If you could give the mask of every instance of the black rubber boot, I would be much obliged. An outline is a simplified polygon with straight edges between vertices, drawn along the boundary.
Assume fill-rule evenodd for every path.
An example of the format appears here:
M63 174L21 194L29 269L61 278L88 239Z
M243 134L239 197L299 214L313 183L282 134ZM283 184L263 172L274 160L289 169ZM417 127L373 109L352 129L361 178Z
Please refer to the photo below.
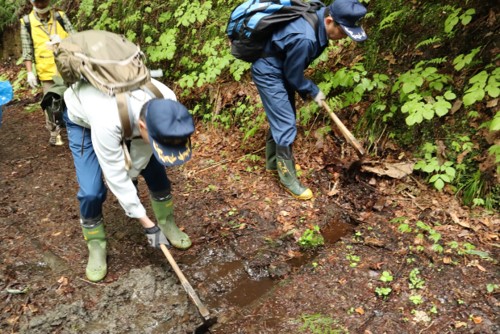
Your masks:
M266 171L271 172L277 172L276 153L276 143L273 138L272 135L271 131L268 131L266 138L266 148L265 152L266 156Z
M290 193L296 198L302 200L308 200L312 198L312 191L301 184L297 177L295 167L291 146L281 146L277 145L276 158L277 156L277 167L281 185Z

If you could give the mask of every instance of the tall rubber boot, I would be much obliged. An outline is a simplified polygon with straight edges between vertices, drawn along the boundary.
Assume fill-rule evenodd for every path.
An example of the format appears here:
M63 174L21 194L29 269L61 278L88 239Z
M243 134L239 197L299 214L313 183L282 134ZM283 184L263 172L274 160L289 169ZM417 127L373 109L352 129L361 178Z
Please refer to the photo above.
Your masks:
M88 263L86 269L86 275L89 280L93 282L97 282L103 279L107 273L107 267L106 256L107 256L104 226L101 220L97 225L90 228L82 226L83 234L86 241L89 253Z
M272 136L272 134L270 131L267 133L266 140L265 154L266 158L266 171L272 173L276 173L278 172L277 168L276 155L276 149L277 145ZM297 171L301 170L301 167L297 164L293 165Z
M281 185L290 193L296 198L300 200L310 200L313 196L312 191L301 184L297 177L295 167L291 146L281 146L277 145L277 150L276 154L277 158L277 167Z
M266 138L266 146L265 150L266 162L266 171L274 173L277 172L276 153L276 143L273 138L272 135L271 131L268 131Z
M188 235L180 230L174 222L173 205L172 195L168 195L168 196L162 199L157 199L151 198L152 208L158 223L158 225L171 244L176 248L184 250L189 248L192 244L192 243Z

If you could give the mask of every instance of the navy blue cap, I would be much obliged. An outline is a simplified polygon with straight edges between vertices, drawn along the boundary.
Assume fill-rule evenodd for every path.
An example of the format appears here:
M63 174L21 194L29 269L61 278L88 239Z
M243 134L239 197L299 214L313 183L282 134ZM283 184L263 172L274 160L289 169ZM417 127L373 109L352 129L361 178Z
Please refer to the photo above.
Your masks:
M177 101L166 99L154 99L147 102L145 106L145 117L150 144L153 152L157 160L163 165L167 167L179 165L188 161L191 157L191 145L190 136L195 131L193 119L186 107Z
M367 11L365 7L360 3L356 0L335 0L329 7L330 11L330 15L332 16L336 23L338 23L348 36L356 42L360 42L366 40L367 36L363 28L359 25L359 21L366 15Z

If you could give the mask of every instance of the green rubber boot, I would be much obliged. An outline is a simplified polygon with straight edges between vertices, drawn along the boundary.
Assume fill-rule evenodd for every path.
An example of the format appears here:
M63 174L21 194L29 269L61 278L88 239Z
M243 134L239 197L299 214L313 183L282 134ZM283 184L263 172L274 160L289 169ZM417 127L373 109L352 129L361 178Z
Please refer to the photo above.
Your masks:
M278 173L277 167L276 152L276 147L277 147L276 143L273 138L271 132L269 131L266 138L266 146L265 150L266 158L266 171L272 173ZM293 165L295 166L296 171L300 171L301 167L297 164Z
M271 131L268 131L266 138L266 146L265 150L266 164L266 171L274 173L277 172L276 151L276 144L272 136L272 135Z
M101 280L106 276L107 272L107 265L106 258L107 254L106 249L106 242L104 229L104 225L102 223L92 228L82 227L83 232L85 240L86 240L89 253L88 263L86 269L86 275L89 280L93 282L97 282Z
M180 249L184 250L189 248L192 244L192 243L188 235L180 230L176 225L174 221L173 207L173 203L172 196L170 195L164 200L159 200L151 199L152 207L153 210L158 223L158 225L169 241L174 247Z
M312 191L301 184L297 177L291 147L289 146L281 146L277 145L277 167L281 185L291 194L296 198L300 200L310 200L313 196Z

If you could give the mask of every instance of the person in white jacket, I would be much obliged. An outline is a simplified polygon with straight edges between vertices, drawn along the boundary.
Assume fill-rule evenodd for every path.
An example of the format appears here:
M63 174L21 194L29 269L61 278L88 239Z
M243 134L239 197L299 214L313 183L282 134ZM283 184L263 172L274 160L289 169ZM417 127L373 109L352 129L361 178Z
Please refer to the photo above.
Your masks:
M153 83L163 95L163 99L152 98L148 93L140 89L132 91L129 96L129 113L133 133L132 137L127 143L130 152L131 168L127 170L125 152L122 145L122 129L116 99L104 94L89 84L81 82L66 90L64 97L67 108L64 117L66 124L70 149L72 153L79 185L78 198L80 206L80 221L89 252L89 257L86 272L87 279L95 282L103 279L107 274L106 251L106 240L103 222L102 206L106 198L107 190L104 180L123 208L127 216L138 219L144 229L149 242L154 247L170 242L175 248L186 249L192 245L189 236L178 228L174 221L171 187L165 168L187 162L191 157L191 144L190 137L194 130L194 122L186 107L176 101L176 96L168 87L153 79ZM137 194L136 182L139 175L143 176L149 189L152 207L158 224L149 218Z

